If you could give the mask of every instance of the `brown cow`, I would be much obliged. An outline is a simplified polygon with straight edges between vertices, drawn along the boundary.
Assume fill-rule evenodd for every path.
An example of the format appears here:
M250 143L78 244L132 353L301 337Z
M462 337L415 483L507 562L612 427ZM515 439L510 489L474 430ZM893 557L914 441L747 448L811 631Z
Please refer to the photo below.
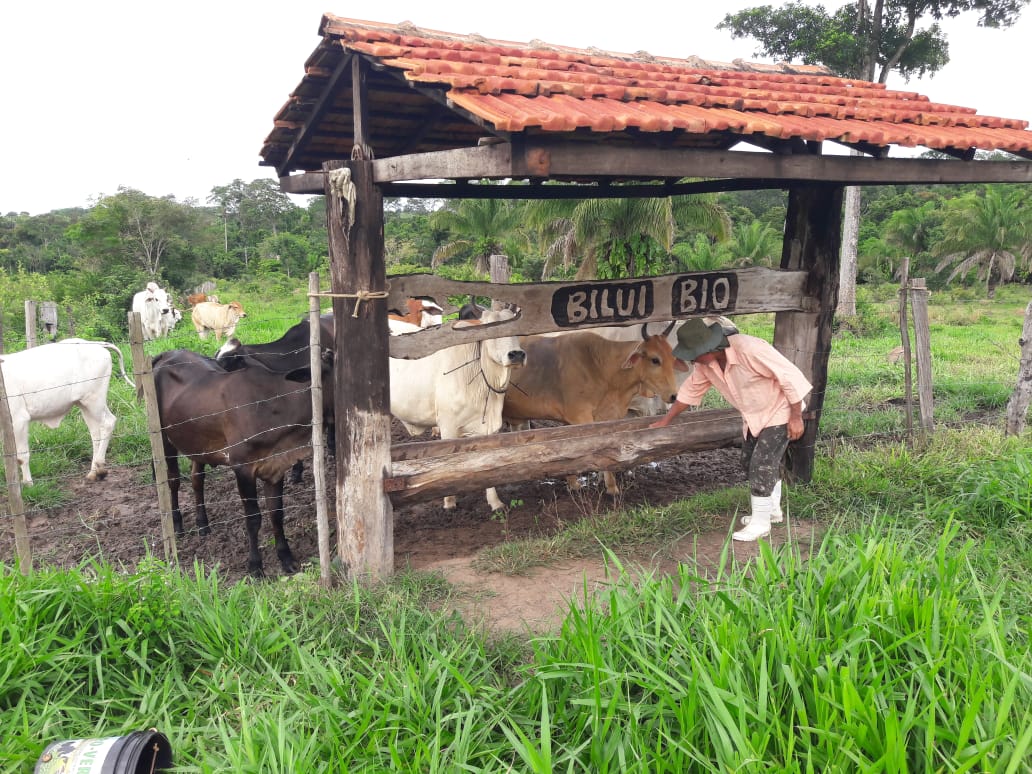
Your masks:
M153 373L176 532L182 532L183 526L178 497L179 483L178 454L190 458L200 532L207 533L207 519L203 509L203 465L225 465L233 468L244 509L249 545L248 573L260 577L264 573L257 539L262 517L258 499L257 479L264 481L265 501L269 505L277 555L285 572L296 572L296 564L283 530L283 490L285 473L297 461L311 454L311 370L307 366L284 373L269 370L254 361L238 371L226 371L213 360L187 350L171 350L153 358ZM324 416L333 417L332 351L324 351L322 366Z
M515 424L535 419L553 420L569 424L582 424L624 418L632 399L637 395L657 396L668 403L673 402L678 388L674 370L686 370L688 366L675 358L665 333L636 341L612 341L586 331L555 337L541 335L522 337L521 342L526 353L526 365L514 375L505 396L503 415L506 421ZM604 474L607 492L615 497L619 492L615 475L607 470ZM571 489L580 487L574 476L570 478Z
M208 295L202 292L188 295L186 300L187 300L188 305L192 307L200 303L207 301L218 303L219 301L218 297L213 295Z
M246 316L241 304L237 300L224 305L208 301L194 305L191 315L194 327L201 339L206 339L208 331L214 332L216 342L220 341L223 336L230 337L234 333L238 320Z

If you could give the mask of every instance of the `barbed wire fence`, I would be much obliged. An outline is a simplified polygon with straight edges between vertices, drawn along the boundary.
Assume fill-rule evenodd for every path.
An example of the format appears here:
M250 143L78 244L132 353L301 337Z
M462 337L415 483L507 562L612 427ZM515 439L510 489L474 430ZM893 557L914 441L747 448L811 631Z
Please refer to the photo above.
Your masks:
M26 504L11 436L3 426L8 401L19 397L6 394L0 371L0 431L3 435L6 479L4 510L0 515L0 563L16 559L26 572L32 563L24 558L34 554L44 561L75 555L103 555L108 561L132 564L139 551L124 556L106 544L104 535L125 525L138 525L140 511L153 515L154 531L129 537L142 541L153 555L176 556L175 537L172 529L167 483L161 480L164 470L163 451L154 448L157 417L149 417L136 393L113 372L107 402L118 418L109 448L108 478L104 481L84 482L91 447L85 428L76 417L63 420L80 426L75 438L66 443L45 439L45 456L64 461L54 473L47 468L36 471L33 490ZM821 424L850 425L850 418L877 416L887 426L871 432L815 438L815 450L834 457L840 447L915 442L905 404L893 402L894 418L887 408L830 408L825 400ZM225 467L208 468L206 498L211 529L232 531L239 536L241 557L245 552L242 528L245 518L231 470ZM289 488L283 506L287 523L311 529L311 500L317 495L312 475ZM870 355L834 345L831 357L837 369L870 368ZM185 326L165 340L151 343L149 349L198 349L198 336ZM76 507L76 495L88 487L91 495L105 487L118 487L109 508ZM985 338L980 345L1006 354L1018 376L1023 359L1014 342ZM938 422L939 427L1002 427L1002 410L999 417L962 418L954 422ZM202 543L196 527L187 525L183 538L195 549ZM148 355L145 365L137 363L132 370L137 384L151 361ZM322 484L324 498L335 486L332 474ZM897 367L887 352L882 368ZM131 349L131 341L115 342L122 349ZM38 461L44 449L32 449ZM158 534L158 527L168 519L168 525ZM206 342L201 348L214 348L214 342ZM191 492L186 501L196 508Z

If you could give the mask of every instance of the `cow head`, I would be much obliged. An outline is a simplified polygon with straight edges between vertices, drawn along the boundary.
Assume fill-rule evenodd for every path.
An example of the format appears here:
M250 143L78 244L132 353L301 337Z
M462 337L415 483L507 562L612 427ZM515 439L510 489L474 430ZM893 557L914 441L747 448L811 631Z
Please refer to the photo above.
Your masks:
M486 339L481 342L481 362L486 365L485 360L503 368L520 367L526 363L526 353L523 349L517 337L509 335L496 338ZM498 311L486 310L480 319L457 321L453 327L457 329L474 325L488 325L516 318L516 313L507 309Z
M678 388L674 372L679 361L674 357L671 345L663 335L652 335L641 342L622 364L622 369L631 369L635 371L639 381L639 394L648 397L656 396L667 403L674 402Z

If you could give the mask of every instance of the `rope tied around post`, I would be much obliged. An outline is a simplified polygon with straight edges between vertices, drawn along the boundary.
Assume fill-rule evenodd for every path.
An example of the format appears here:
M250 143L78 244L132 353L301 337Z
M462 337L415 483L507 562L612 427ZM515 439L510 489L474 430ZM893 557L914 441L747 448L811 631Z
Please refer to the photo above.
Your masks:
M354 221L356 200L357 196L355 185L351 178L351 168L344 168L329 170L329 186L332 195L340 199L341 215L345 229L349 228Z
M348 298L352 298L356 299L355 307L352 315L353 319L358 317L360 307L363 301L367 301L379 299L385 299L389 297L389 291L374 291L360 290L354 293L310 293L308 297Z

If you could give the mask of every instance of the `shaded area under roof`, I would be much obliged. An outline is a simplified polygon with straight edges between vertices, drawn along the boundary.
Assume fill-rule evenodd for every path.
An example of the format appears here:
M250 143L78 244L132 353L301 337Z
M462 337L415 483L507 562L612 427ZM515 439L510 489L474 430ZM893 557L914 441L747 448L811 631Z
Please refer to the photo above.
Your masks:
M890 146L925 147L970 160L975 150L1004 151L1032 159L1032 135L1025 120L980 115L972 108L936 103L918 92L888 89L882 84L836 77L819 67L712 61L577 49L540 42L518 43L418 28L407 22L395 25L325 15L320 26L321 41L305 63L305 75L276 116L261 151L262 165L275 167L280 175L319 169L324 161L351 158L354 139L355 114L350 63L355 55L366 62L366 133L375 158L475 147L485 141L521 138L575 141L610 147L725 150L743 142L782 154L816 154L824 141L833 141L878 156L887 156Z

